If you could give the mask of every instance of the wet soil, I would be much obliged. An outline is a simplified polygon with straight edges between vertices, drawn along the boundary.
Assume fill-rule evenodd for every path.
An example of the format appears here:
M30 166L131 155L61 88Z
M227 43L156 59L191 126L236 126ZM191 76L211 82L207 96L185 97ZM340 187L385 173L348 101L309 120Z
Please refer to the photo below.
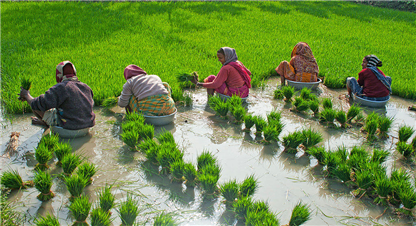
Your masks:
M374 224L391 225L415 225L415 220L408 218L401 218L383 207L373 204L371 199L363 198L354 198L351 194L352 189L336 180L325 178L322 169L314 158L305 155L301 152L295 155L284 153L281 143L265 145L257 142L262 138L242 131L243 126L220 118L208 107L206 93L202 88L191 92L193 99L193 107L179 107L175 122L169 125L155 128L156 135L163 130L171 131L177 143L184 152L184 161L196 164L197 155L206 150L212 152L218 159L222 170L219 184L235 178L239 183L250 175L255 174L260 186L253 199L267 201L272 211L277 213L281 224L288 224L292 209L300 201L309 204L312 210L311 220L306 225L370 225ZM121 125L124 110L117 107L109 109L95 107L96 125L86 137L67 140L73 147L75 152L81 154L100 168L91 184L84 190L97 205L96 192L107 184L113 184L113 191L119 204L130 192L140 201L141 214L137 219L140 224L149 224L156 213L163 210L173 212L182 225L230 225L237 224L232 213L226 211L221 197L211 200L202 199L199 188L188 188L184 185L174 182L167 176L158 174L158 168L147 162L143 154L131 151L120 139ZM310 127L322 133L324 138L322 144L328 149L333 150L342 145L350 148L355 145L381 148L391 151L391 155L385 163L389 171L393 167L405 167L415 177L414 164L406 161L395 151L395 143L399 126L405 124L416 128L416 114L407 109L413 102L393 96L385 108L381 109L364 108L366 113L376 112L395 118L387 139L369 143L358 127L344 129L326 127L310 114L295 113L290 111L291 105L281 100L273 100L273 93L278 81L272 78L264 89L253 89L248 100L247 108L250 113L263 116L275 109L282 111L282 119L285 125L280 138L295 130ZM30 114L15 115L12 121L2 119L1 144L0 155L4 153L11 131L21 132L18 151L9 157L5 155L0 158L0 172L16 168L24 180L34 179L35 170L34 149L43 134L50 131L30 124ZM67 225L74 221L68 209L69 203L69 194L62 180L56 177L53 181L52 191L57 195L51 200L46 202L37 201L38 191L34 188L11 192L8 199L16 202L16 206L28 216L27 225L33 224L33 218L50 212L59 218L62 225ZM328 96L333 98L335 108L345 109L349 106L346 100L338 98L347 90L329 90L321 86L316 93L321 97ZM62 172L61 168L55 166L56 160L50 162L52 175L56 175ZM113 209L113 226L121 223L117 211Z

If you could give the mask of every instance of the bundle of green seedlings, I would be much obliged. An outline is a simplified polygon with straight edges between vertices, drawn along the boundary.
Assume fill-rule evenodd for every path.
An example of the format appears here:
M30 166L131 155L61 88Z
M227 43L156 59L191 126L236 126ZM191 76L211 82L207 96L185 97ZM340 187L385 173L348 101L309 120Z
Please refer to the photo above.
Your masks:
M225 102L223 102L220 98L220 101L217 101L215 106L211 108L221 117L221 118L226 119L229 111L229 105ZM211 97L211 99L213 98L215 97Z
M54 150L55 156L56 156L58 160L57 165L60 166L62 165L62 161L64 157L64 156L68 155L72 153L72 146L68 143L64 142L60 142L56 144Z
M26 90L29 91L31 87L32 83L32 81L31 80L26 78L22 78L21 81L21 87ZM18 99L22 101L24 99L21 99L20 95Z
M164 129L163 128L161 132L157 137L157 139L160 144L167 143L175 143L175 140L172 133L171 132ZM145 139L148 140L150 139ZM148 142L150 142L149 140Z
M285 148L284 151L289 153L296 154L298 146L303 142L303 138L302 133L301 131L295 131L283 137L283 144Z
M144 123L145 119L143 115L141 114L140 114L133 112L129 112L125 114L125 116L124 120L127 121L137 121L141 123Z
M335 117L336 119L336 114L337 114L336 110L335 110L331 108L324 108L320 113L320 121L321 121L327 124L327 126L332 125L333 125L334 121Z
M322 101L322 105L324 109L332 109L333 107L332 99L330 98L323 98Z
M279 225L279 221L276 216L277 215L273 213L260 207L261 208L256 209L252 208L247 214L247 216L245 220L245 224L248 225Z
M292 110L298 112L303 112L308 110L309 109L309 105L308 101L307 101L300 97L295 97L295 101L293 102L294 108L290 110Z
M268 204L263 201L255 201L254 203L250 197L243 197L237 200L233 205L233 210L239 222L243 222L247 225L279 225L279 221L274 213L270 211Z
M40 171L36 174L36 175L34 179L35 188L41 193L36 197L41 201L45 201L49 200L55 196L55 194L50 190L52 186L52 178L50 174L46 172Z
M350 122L360 114L361 110L361 108L356 105L355 106L355 102L353 105L351 105L347 112L347 121Z
M183 160L179 160L177 161L176 161L170 165L170 171L172 175L172 181L177 182L182 182L183 180L184 173L185 169L185 164Z
M312 112L314 113L314 117L318 116L319 114L319 101L317 100L311 100L309 103L309 107Z
M106 108L111 108L117 105L118 101L118 97L109 97L103 100L101 105Z
M407 142L410 137L412 136L415 131L412 127L405 125L401 126L400 127L398 133L399 142Z
M232 95L229 99L226 100L228 101L226 101L229 106L231 112L234 107L242 106L242 100L240 96L236 95Z
M363 129L367 132L367 140L371 141L375 139L375 134L377 130L378 124L378 118L372 118L368 120L367 119L365 125Z
M158 145L158 143L152 139L146 138L148 139L145 139L139 143L136 147L137 150L141 150L144 153L146 153L147 150L153 147L157 147Z
M110 214L99 208L95 208L97 209L93 209L90 214L90 220L91 226L107 226L111 225L112 220L110 218Z
M410 185L405 185L404 187L399 194L399 197L401 201L403 206L402 207L397 209L397 212L399 212L409 216L413 216L412 211L412 209L414 209L416 205L416 192L414 187Z
M111 187L113 186L104 186L106 187L102 188L98 194L99 201L99 205L102 210L107 213L111 214L110 210L114 207L114 203L115 199L114 195L111 192Z
M61 162L62 162L62 164L61 166L63 170L63 175L66 176L70 176L73 172L82 162L83 161L82 156L74 153L72 153L64 156Z
M209 152L204 151L197 157L198 175L198 179L202 188L204 197L209 199L215 196L218 190L217 183L219 179L221 170L217 163L217 161L215 157Z
M220 192L223 197L225 200L224 202L226 206L226 208L229 208L233 206L233 204L239 196L239 186L236 180L235 179L224 183L221 185L220 186Z
M374 203L385 206L388 206L389 204L389 200L391 197L393 190L393 184L391 180L385 176L384 177L378 178L377 179L374 183L375 187L374 189L376 193L378 196L374 199Z
M345 128L346 126L347 120L347 116L345 112L341 110L340 110L336 112L336 117L335 115L336 122L337 120L340 124L341 128Z
M245 117L247 113L246 114L246 110L243 106L239 105L241 106L234 106L231 111L232 114L235 119L235 123L238 124L239 124L244 121Z
M264 129L267 125L267 122L263 117L259 116L254 116L254 122L256 130L255 134L257 135L261 135Z
M48 149L49 151L53 152L53 151L55 147L59 142L59 136L57 134L49 133L49 134L42 136L42 137L38 145L45 145Z
M29 181L23 182L23 181L20 175L17 170L10 170L3 173L0 180L1 185L8 189L15 190L25 189L28 187L32 187L34 186L34 182L33 181Z
M258 188L258 180L253 176L255 175L251 175L245 179L239 186L239 194L238 198L244 197L248 197L253 195Z
M153 126L149 124L143 124L138 131L139 139L140 140L149 139L153 139L154 135L154 126Z
M162 212L155 216L153 226L174 226L179 225L173 217L173 215L169 213Z
M84 195L80 195L82 196L75 198L73 202L70 204L69 209L71 212L76 221L73 224L73 226L88 226L88 224L86 220L89 214L91 207L91 203L89 203L89 201L88 196Z
M285 98L284 101L288 103L292 101L292 99L291 99L293 96L295 92L294 87L290 86L283 86L282 89L281 89Z
M65 177L65 181L67 189L71 195L72 196L68 199L72 202L75 198L80 197L83 192L83 190L85 187L87 183L87 181L84 177L74 174L76 175L68 176L70 177Z
M396 146L396 150L401 154L407 159L410 159L412 155L414 152L413 146L410 144L405 143L407 142L402 141L400 142L398 142Z
M392 124L394 120L394 118L393 117L381 116L380 116L378 120L378 126L379 136L382 138L387 137L387 133L389 129L390 129Z
M135 121L130 121L122 124L123 133L120 134L121 137L123 142L127 144L130 148L133 148L138 144L139 140L139 134L138 132L143 124Z
M184 168L184 172L183 172L185 180L185 182L186 186L190 187L194 187L196 185L197 181L197 171L195 167L192 163L185 163Z
M47 164L53 157L53 153L50 148L49 150L45 143L40 143L36 149L35 150L35 158L38 162L35 167L36 170L41 171L45 170L49 168L49 165Z
M311 218L310 216L311 212L310 210L310 206L305 204L302 204L302 202L299 202L294 208L291 215L290 221L288 225L291 226L298 226L303 224Z
M319 165L325 165L327 157L327 153L324 147L312 147L307 150L307 152L308 154L316 158L318 162Z
M197 78L199 77L196 71L192 72L191 74L185 73L180 74L176 76L178 82L182 83L187 82L191 82L195 79L193 78Z
M156 161L160 164L162 168L161 173L164 174L169 173L170 171L171 164L178 161L182 161L183 163L183 154L177 147L176 143L164 143L160 145L160 148L157 154Z
M84 163L78 166L76 174L86 179L87 181L87 185L91 184L93 180L92 178L98 170L97 166L93 163L88 162L84 162Z
M301 131L302 137L301 135L302 143L301 143L303 146L305 151L314 146L323 140L322 134L313 130L310 127L309 129L305 129Z
M132 195L128 193L126 201L122 202L120 205L118 212L123 226L131 226L134 224L137 217L139 213L139 207L138 209L139 204L137 200L133 199Z
M284 127L283 126L279 121L278 123L270 124L266 126L263 130L264 139L261 141L267 144L269 144L273 141L277 141L280 139L278 138L282 130L280 129Z
M275 99L282 100L284 97L283 91L280 89L276 89L275 91L274 89L273 98Z
M191 96L188 92L187 94L184 94L183 97L183 102L184 106L188 107L192 106L193 101Z
M34 222L35 222L36 226L60 226L60 224L58 218L53 216L48 213L45 217L41 216L40 218L36 218Z
M161 149L161 145L156 145L158 144L150 146L145 150L145 153L147 160L153 164L158 165L158 162L157 157ZM168 145L172 143L166 143Z
M253 116L249 114L248 114L244 117L244 121L245 127L243 130L246 132L250 132L251 130L251 129L255 123L256 118Z

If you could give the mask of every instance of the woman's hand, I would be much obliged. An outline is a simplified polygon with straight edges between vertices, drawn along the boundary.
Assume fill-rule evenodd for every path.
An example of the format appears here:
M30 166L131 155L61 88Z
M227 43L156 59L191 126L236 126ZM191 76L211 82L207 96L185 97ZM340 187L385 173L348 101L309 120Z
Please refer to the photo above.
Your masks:
M19 100L23 101L27 101L29 105L31 103L34 98L31 96L29 91L24 89L21 86L21 90L19 94Z
M199 80L198 75L194 75L193 80L191 82L195 84L197 84Z

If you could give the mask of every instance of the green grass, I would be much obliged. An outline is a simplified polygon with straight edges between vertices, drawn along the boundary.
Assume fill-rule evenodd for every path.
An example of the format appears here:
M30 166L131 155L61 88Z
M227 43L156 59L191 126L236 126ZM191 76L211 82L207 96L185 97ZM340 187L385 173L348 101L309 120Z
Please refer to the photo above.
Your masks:
M7 200L7 194L3 192L0 196L0 209L1 209L0 213L1 225L7 226L24 225L25 220L26 216L22 211L18 209L19 205L16 205L16 202L12 202Z

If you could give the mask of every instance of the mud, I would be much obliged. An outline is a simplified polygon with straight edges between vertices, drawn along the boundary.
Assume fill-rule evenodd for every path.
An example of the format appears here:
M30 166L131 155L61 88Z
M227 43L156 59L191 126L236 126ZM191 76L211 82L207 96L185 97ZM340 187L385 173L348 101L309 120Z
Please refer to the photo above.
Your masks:
M389 210L384 213L385 208L374 204L368 198L357 199L350 194L351 189L336 180L325 178L320 167L314 159L299 153L297 155L282 153L284 147L279 143L264 145L258 142L260 138L242 131L243 126L221 119L208 107L206 93L202 88L191 92L193 99L193 107L179 107L175 122L167 126L154 128L156 135L164 129L172 132L177 143L184 152L184 161L196 164L196 158L204 149L213 152L218 159L222 170L219 184L234 178L240 182L253 173L258 179L260 186L253 199L267 201L272 211L277 213L281 224L288 224L292 209L300 201L309 204L312 210L311 220L306 225L337 225L341 224L364 225L376 224L391 225L415 225L414 220L407 218L400 218ZM113 192L119 203L126 198L128 192L133 193L140 202L141 214L137 219L140 224L149 224L156 213L163 210L174 213L182 225L236 225L233 215L225 210L221 197L213 200L204 200L201 196L199 188L188 188L184 185L172 183L169 177L158 174L158 168L148 163L141 153L131 151L120 139L120 125L125 110L115 107L110 110L97 107L93 110L97 115L96 126L91 129L88 136L67 141L72 145L76 153L80 153L93 163L99 166L99 171L94 177L94 182L84 190L96 206L97 202L96 192L106 184L114 184ZM248 112L265 117L272 109L283 110L282 119L285 126L280 138L295 130L309 127L322 133L324 138L322 145L331 150L343 145L349 148L355 145L369 145L358 126L346 129L328 128L322 125L311 115L290 112L291 105L279 100L273 100L273 92L277 83L277 79L271 79L265 88L251 91L247 106ZM30 114L16 115L11 121L2 118L1 145L0 156L4 153L11 131L20 132L19 145L16 153L9 158L5 156L0 158L1 172L10 169L17 169L25 181L34 178L34 150L43 133L48 133L41 128L30 125ZM35 188L11 192L8 199L16 202L16 206L28 216L27 225L31 225L34 217L50 212L59 217L61 225L67 225L74 221L68 209L69 194L62 180L54 177L52 191L57 195L51 200L43 203L35 197L39 194ZM407 168L415 176L414 165L404 161L394 148L399 126L405 124L416 127L415 112L408 111L407 107L413 103L408 100L392 97L385 109L363 108L367 114L373 111L395 118L387 139L379 141L373 145L393 152L385 163L390 171L392 166ZM317 93L321 96L333 97L335 108L348 108L347 102L338 98L346 90L329 90L321 86ZM62 169L55 166L56 159L50 163L53 175L61 173ZM117 211L113 209L113 226L121 223Z

